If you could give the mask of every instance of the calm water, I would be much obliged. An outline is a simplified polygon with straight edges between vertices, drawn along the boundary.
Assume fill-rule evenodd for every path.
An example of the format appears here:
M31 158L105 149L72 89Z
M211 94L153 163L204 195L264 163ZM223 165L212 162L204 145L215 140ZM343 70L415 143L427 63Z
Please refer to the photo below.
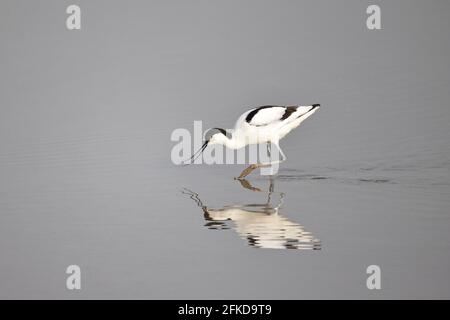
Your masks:
M450 44L448 39L450 4L443 1L400 1L382 6L383 30L369 32L364 26L366 2L349 0L345 7L332 1L283 2L276 5L271 1L162 2L137 2L99 1L82 3L82 30L75 32L65 30L65 6L56 2L3 1L0 7L1 65L0 106L0 298L369 298L450 298L450 90ZM288 159L273 179L254 173L242 182L233 180L245 166L227 165L178 167L172 164L170 135L175 128L193 129L193 120L204 120L204 127L231 127L239 115L250 107L272 103L285 105L321 103L322 108L282 141L281 146ZM78 264L82 271L82 290L69 292L65 287L67 265ZM381 291L366 289L366 267L373 264L381 266Z

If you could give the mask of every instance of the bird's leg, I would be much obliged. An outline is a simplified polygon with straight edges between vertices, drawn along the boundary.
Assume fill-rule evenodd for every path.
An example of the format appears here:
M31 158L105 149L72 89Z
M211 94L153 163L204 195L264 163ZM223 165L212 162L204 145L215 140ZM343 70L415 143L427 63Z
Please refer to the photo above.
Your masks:
M282 151L278 144L276 144L278 149L281 156L281 159L276 161L271 161L263 163L252 164L248 167L242 171L242 172L236 179L240 180L243 179L256 169L264 167L270 167L270 166L284 162L287 158ZM270 142L266 145L269 158L270 160L271 158L271 144Z
M234 178L240 180L245 178L248 175L254 170L257 168L257 164L252 164L249 166L241 172L241 174L236 178Z
M252 164L248 167L242 171L242 172L236 179L240 180L243 179L256 169L264 167L269 167L275 164L281 163L282 162L286 160L286 157L277 144L277 148L279 151L281 155L281 160L273 161L271 161L263 163ZM271 141L266 144L267 152L270 160L271 158Z
M279 146L277 144L278 148L279 151L281 155L282 160L281 158L281 162L284 162L287 158Z
M270 166L270 164L263 164L257 163L259 164L252 164L248 167L242 171L242 172L236 179L240 180L243 179L253 171L258 168Z
M268 162L260 163L261 167L264 166L264 167L282 163L283 162L287 159L287 158L281 149L278 144L276 144L278 151L281 157L280 156L280 160L270 161ZM268 144L267 147L269 158L270 160L271 158L271 144Z

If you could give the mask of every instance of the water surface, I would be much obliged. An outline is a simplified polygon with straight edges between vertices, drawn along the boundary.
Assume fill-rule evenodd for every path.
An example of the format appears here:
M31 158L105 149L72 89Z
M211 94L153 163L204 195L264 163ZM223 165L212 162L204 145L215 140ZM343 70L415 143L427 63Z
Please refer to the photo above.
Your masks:
M382 4L382 30L370 31L365 27L367 1L265 1L106 1L82 2L82 31L65 30L65 4L54 1L3 1L0 5L0 57L0 298L205 298L291 299L312 298L450 298L450 90L449 2L441 1L399 1ZM323 107L280 143L288 158L270 187L270 178L253 172L245 186L234 180L244 166L229 165L177 167L170 160L172 130L179 128L193 129L193 120L203 120L203 127L231 127L239 115L250 107L269 104L290 105L318 103ZM66 268L75 263L82 269L82 290L66 290ZM375 263L381 267L381 290L366 289L366 267Z

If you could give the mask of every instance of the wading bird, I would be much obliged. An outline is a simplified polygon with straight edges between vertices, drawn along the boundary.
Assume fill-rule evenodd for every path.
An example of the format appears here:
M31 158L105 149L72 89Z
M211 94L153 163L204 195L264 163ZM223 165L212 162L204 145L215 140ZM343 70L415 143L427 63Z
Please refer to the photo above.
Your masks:
M283 203L284 193L280 192L274 192L274 183L272 178L270 182L269 192L252 186L246 179L240 179L239 181L243 187L252 191L257 192L267 193L267 201L264 203L240 204L235 203L216 208L204 204L197 193L184 189L182 192L190 197L202 209L204 218L206 222L205 227L215 230L226 230L231 228L235 230L242 238L247 240L248 245L256 248L279 249L296 249L300 250L304 249L317 250L321 250L321 243L320 239L315 238L313 234L305 229L302 225L290 220L281 214L280 211ZM272 204L271 196L279 194L279 200L277 204Z
M315 104L308 106L279 106L273 105L261 106L247 111L238 118L231 136L227 135L227 130L220 128L216 128L219 132L213 135L203 143L202 147L196 152L192 156L188 161L191 163L199 156L200 156L207 146L212 145L223 145L228 148L233 149L239 149L252 144L267 144L267 151L270 158L271 156L271 145L274 144L280 153L281 159L265 163L255 163L244 169L237 179L243 179L255 169L268 166L285 161L286 157L279 147L279 141L291 131L319 109L320 104Z

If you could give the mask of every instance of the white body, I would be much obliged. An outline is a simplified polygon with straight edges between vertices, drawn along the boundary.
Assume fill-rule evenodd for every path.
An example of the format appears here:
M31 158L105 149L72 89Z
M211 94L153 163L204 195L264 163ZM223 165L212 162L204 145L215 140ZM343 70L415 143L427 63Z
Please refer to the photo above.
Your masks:
M278 145L279 141L319 109L317 105L312 106L297 106L293 107L271 106L257 108L249 110L240 116L236 123L231 139L227 138L222 135L217 135L212 138L209 144L222 144L231 149L238 149L251 144L270 143ZM295 108L294 112L290 113L288 117L284 118L287 108ZM252 112L255 114L251 117L251 121L247 121L247 116ZM255 113L258 108L259 110Z
M240 116L237 121L231 137L228 137L226 130L219 128L213 128L220 131L213 135L203 143L202 147L190 157L189 161L194 162L202 153L208 145L223 145L228 148L233 149L239 149L249 145L266 143L268 157L271 161L255 163L251 165L242 172L237 179L242 179L254 170L258 168L274 166L286 160L286 157L279 147L279 141L295 128L319 109L320 104L315 104L308 106L277 106L273 105L263 106L249 110ZM277 157L272 157L272 145L276 146ZM273 174L272 167L270 173Z

